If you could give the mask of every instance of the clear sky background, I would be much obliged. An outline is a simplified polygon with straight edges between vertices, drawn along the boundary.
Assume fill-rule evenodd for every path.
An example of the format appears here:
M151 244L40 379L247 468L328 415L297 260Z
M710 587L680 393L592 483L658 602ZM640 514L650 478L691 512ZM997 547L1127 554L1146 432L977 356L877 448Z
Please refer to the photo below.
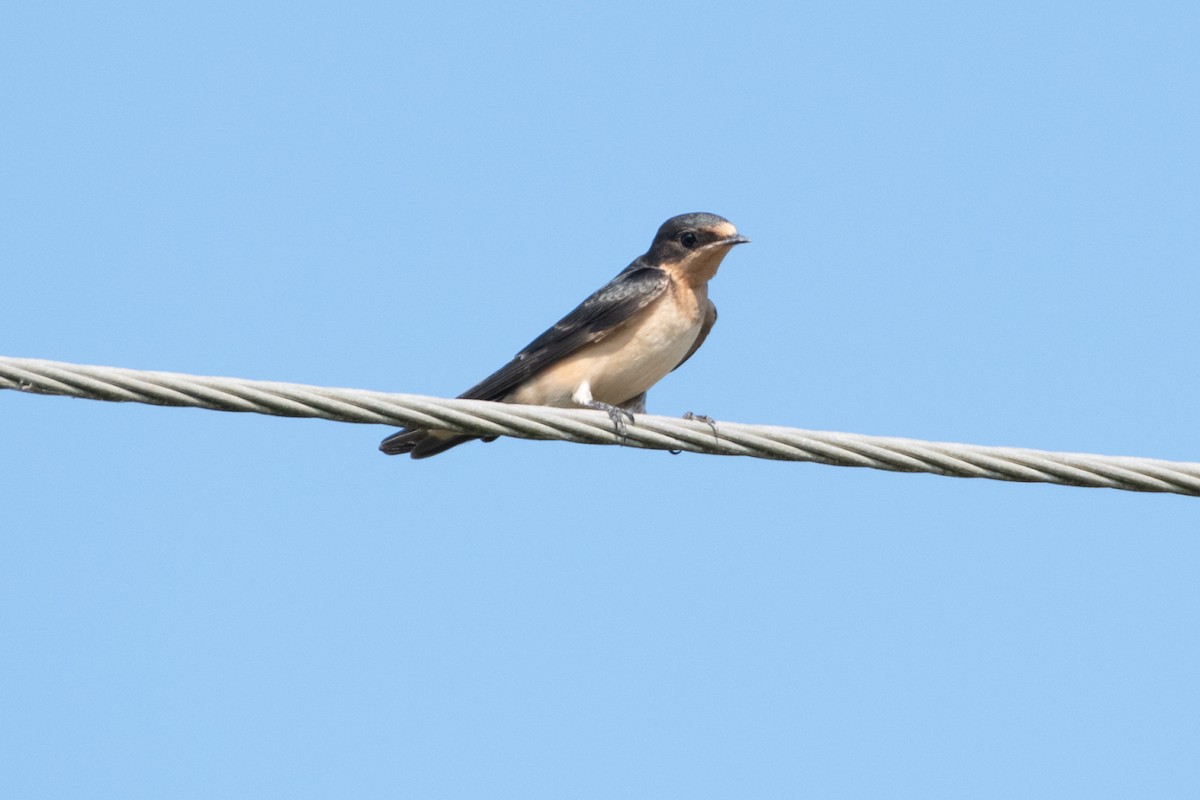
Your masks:
M0 354L86 363L452 396L487 374L643 251L664 218L699 209L725 215L754 241L731 254L710 289L722 317L699 355L650 393L651 412L954 441L1200 461L1197 295L1200 285L1200 7L1193 3L816 4L265 4L10 4L0 15ZM1200 500L517 440L469 445L427 462L385 457L375 450L388 428L39 397L0 392L0 795L7 797L688 797L1197 797L1200 783Z

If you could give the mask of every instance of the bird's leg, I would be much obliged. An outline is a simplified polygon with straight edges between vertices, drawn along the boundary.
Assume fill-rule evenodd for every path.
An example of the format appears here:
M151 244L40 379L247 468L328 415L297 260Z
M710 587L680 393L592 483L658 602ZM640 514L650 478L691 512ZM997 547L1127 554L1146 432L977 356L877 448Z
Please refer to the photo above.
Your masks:
M577 404L587 408L606 411L613 423L616 435L623 440L626 433L625 419L631 424L635 421L633 413L626 409L593 399L589 382L583 381L573 393L572 400Z
M697 415L690 411L684 414L682 418L685 420L702 422L708 424L712 430L715 439L717 436L717 428L716 421L711 417L704 415Z
M706 423L711 427L713 433L714 439L718 439L716 421L710 417L703 415L698 415L688 410L681 418L688 421L696 421ZM679 455L683 450L668 450L673 455Z
M634 423L634 415L629 411L625 409L595 400L582 404L589 408L605 411L613 422L615 433L619 438L624 439L626 435L626 419L630 425Z

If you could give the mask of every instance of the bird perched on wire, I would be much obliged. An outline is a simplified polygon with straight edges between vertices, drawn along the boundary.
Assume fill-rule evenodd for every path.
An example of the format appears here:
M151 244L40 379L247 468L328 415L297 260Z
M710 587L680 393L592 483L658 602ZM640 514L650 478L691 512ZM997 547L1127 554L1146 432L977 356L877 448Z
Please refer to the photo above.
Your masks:
M458 397L462 398L559 407L581 407L605 410L621 433L626 419L633 423L633 412L644 412L646 391L667 374L687 361L705 340L717 318L716 308L708 297L708 284L732 246L748 242L727 219L708 213L691 213L670 218L659 229L649 250L516 355L510 362ZM407 428L384 439L379 449L389 455L408 453L414 458L431 457L474 438L495 439L426 428Z

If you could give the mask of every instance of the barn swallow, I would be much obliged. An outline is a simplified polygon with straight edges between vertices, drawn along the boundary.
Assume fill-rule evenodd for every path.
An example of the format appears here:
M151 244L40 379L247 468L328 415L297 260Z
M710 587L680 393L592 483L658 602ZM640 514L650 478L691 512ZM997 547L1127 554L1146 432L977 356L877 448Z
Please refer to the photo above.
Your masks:
M459 398L561 407L582 407L607 411L618 431L623 430L623 417L633 422L633 412L644 413L647 390L690 358L707 338L718 314L708 295L708 284L732 246L748 242L727 219L708 213L693 213L670 218L659 229L649 250L522 350L509 363L462 394ZM475 438L496 439L423 428L407 428L384 439L379 450L390 455L410 453L412 458L430 457Z

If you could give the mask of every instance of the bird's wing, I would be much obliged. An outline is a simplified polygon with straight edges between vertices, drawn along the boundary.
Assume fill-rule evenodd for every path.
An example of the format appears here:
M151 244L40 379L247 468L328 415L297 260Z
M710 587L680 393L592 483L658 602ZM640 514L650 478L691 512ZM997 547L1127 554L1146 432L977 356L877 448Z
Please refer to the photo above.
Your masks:
M705 341L717 319L717 309L710 299L708 301L704 321L696 339L686 354L681 360L673 369L677 369L685 363L700 347Z
M601 340L627 322L630 318L662 295L671 283L668 274L659 268L644 266L635 261L611 281L589 297L557 323L530 343L506 365L461 395L465 399L501 400L534 374L585 346Z

